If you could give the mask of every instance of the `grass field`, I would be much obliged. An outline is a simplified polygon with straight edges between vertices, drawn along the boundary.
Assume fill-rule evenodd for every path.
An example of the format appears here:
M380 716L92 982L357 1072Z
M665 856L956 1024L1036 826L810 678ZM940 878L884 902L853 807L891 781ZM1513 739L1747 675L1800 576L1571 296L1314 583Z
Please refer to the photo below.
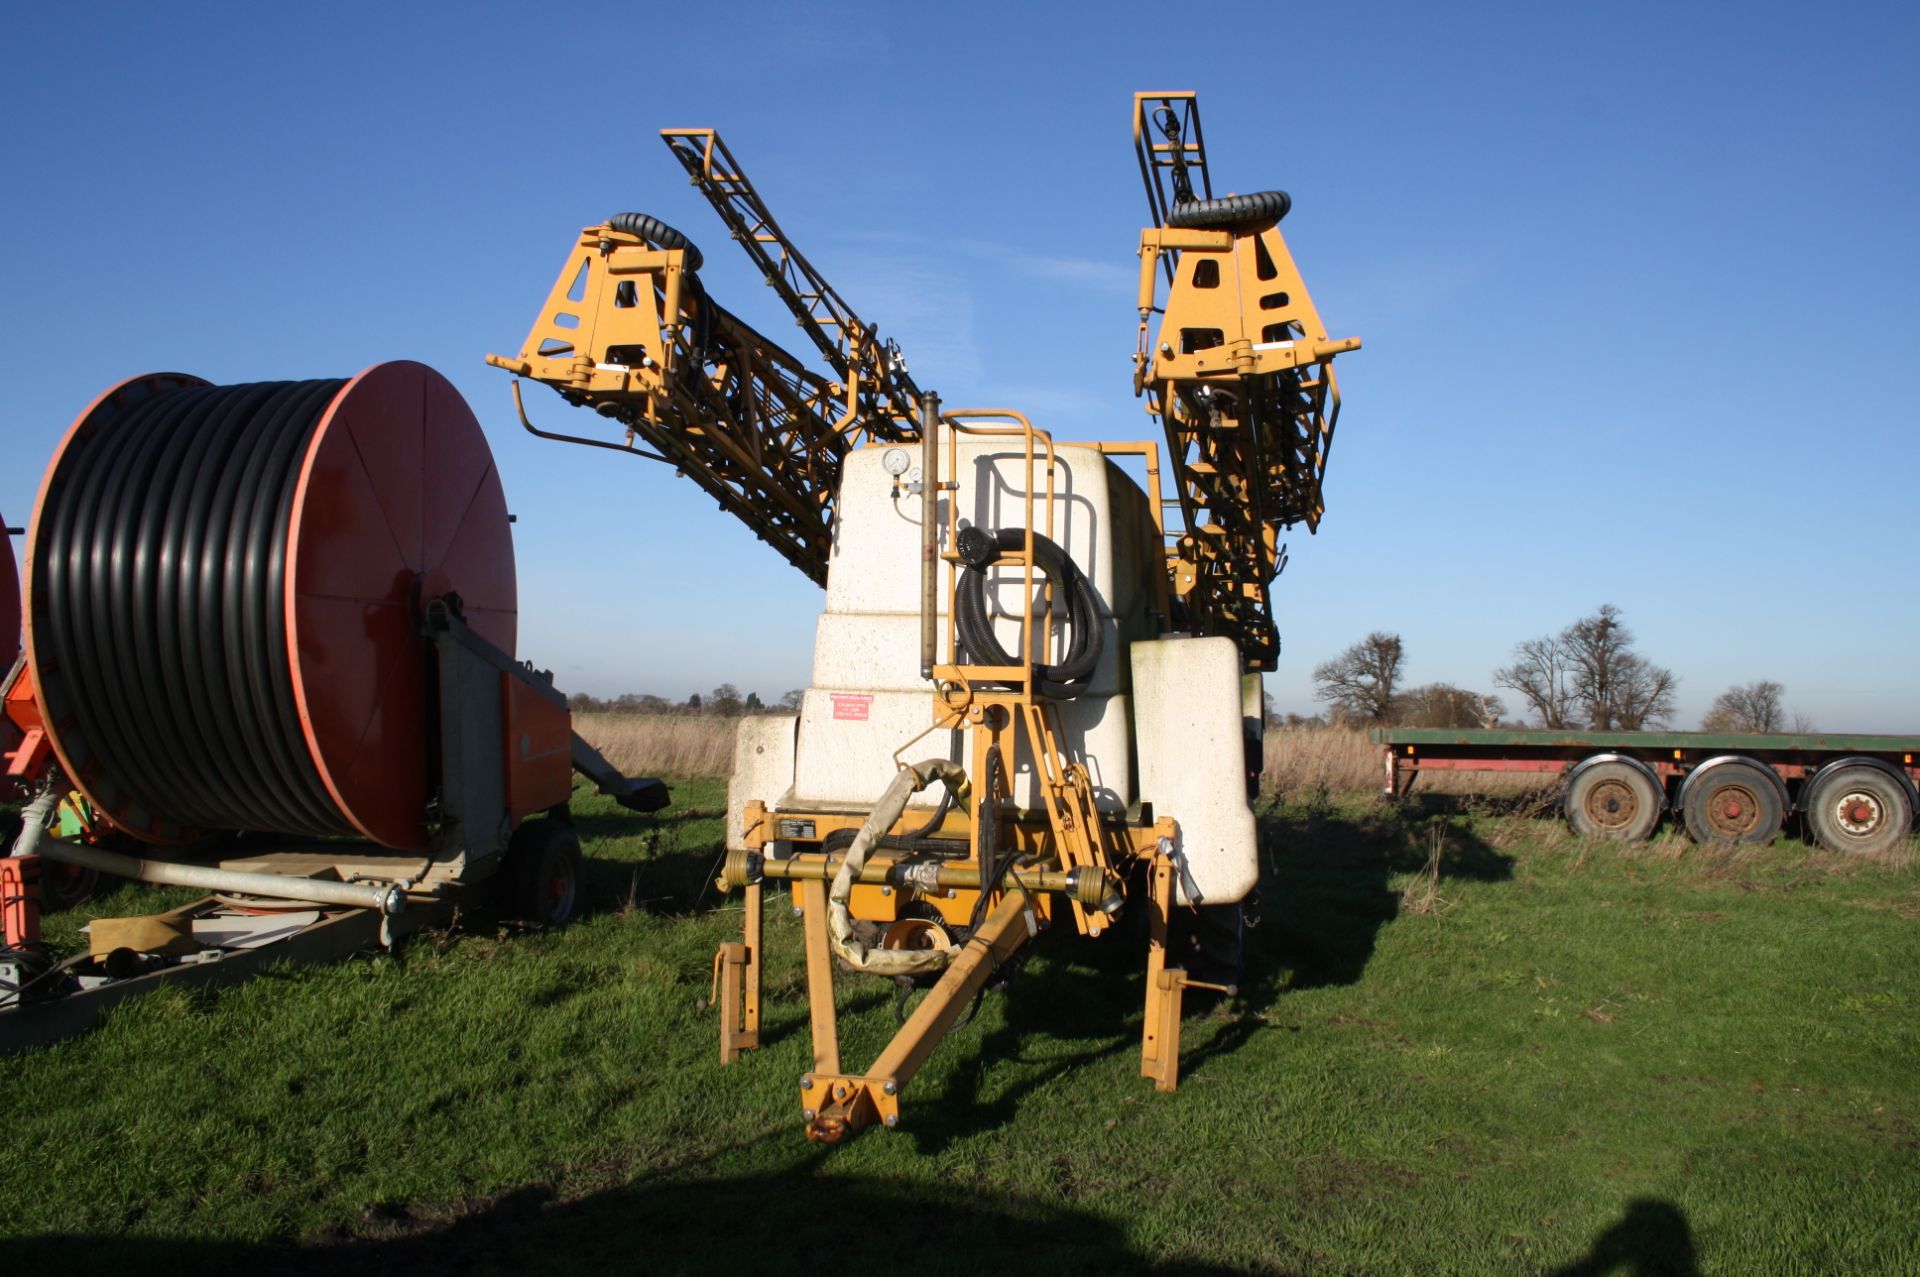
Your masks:
M584 801L592 915L562 935L429 935L392 956L288 970L212 993L157 995L121 1009L95 1034L1 1064L0 1110L11 1153L0 1209L0 1270L480 1272L823 1272L1490 1273L1915 1273L1920 1267L1920 893L1912 847L1882 860L1844 862L1791 841L1735 853L1668 838L1633 849L1579 842L1556 823L1435 798L1404 809L1292 787L1261 818L1266 884L1242 998L1188 1022L1182 1090L1167 1097L1137 1076L1142 990L1138 953L1061 936L943 1046L907 1093L907 1124L824 1150L803 1141L795 1095L808 1055L797 921L770 909L766 1049L722 1070L705 998L712 947L737 933L738 908L706 887L720 840L721 785L691 781L657 821ZM880 986L842 979L843 1049L850 1068L864 1064L892 1031L891 999ZM142 913L174 897L128 888L99 908Z

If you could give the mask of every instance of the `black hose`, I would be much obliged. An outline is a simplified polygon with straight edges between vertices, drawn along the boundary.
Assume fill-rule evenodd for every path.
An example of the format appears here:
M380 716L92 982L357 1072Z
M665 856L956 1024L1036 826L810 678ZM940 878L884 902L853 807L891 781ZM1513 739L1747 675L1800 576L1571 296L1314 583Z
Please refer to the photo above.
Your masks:
M1291 197L1284 191L1272 190L1241 195L1232 195L1216 199L1190 199L1177 202L1167 213L1167 225L1176 228L1230 228L1279 222L1291 209Z
M191 828L328 836L355 832L318 775L296 711L284 615L291 510L307 445L343 379L182 388L155 395L122 416L104 420L68 447L42 513L36 588L45 616L35 640L73 710L72 728L115 793L115 815L137 824L143 816Z
M1033 533L1035 563L1048 580L1054 608L1065 602L1071 639L1067 653L1059 663L1035 665L1033 686L1040 694L1056 699L1073 699L1086 691L1104 645L1097 598L1090 582L1058 544L1039 533ZM976 664L1010 666L1024 663L1004 649L994 631L986 600L987 570L1004 555L1023 550L1025 531L1006 527L990 533L976 527L960 531L957 548L967 567L956 590L955 621L960 643Z
M650 215L634 212L615 213L606 224L618 231L635 235L662 250L680 249L686 253L686 266L689 271L699 271L703 265L703 257L697 246L683 233Z

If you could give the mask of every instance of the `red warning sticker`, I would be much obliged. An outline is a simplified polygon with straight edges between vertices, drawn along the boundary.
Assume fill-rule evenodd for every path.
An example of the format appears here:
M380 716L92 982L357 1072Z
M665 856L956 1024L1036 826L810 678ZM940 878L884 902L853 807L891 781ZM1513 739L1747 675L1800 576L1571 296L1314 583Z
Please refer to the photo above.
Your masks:
M870 694L854 694L832 693L833 717L837 720L867 721L870 716L870 707L874 697Z

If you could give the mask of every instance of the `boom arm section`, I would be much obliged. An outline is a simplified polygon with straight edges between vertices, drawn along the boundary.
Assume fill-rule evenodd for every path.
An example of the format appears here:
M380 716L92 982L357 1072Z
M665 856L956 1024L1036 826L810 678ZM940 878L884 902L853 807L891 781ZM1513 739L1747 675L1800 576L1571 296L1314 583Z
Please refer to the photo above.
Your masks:
M1324 510L1321 486L1340 403L1331 358L1360 347L1359 338L1330 339L1277 225L1291 204L1282 191L1213 198L1195 97L1192 93L1140 93L1135 98L1134 138L1155 224L1141 233L1135 389L1164 427L1185 529L1173 551L1174 590L1185 601L1189 629L1234 638L1248 670L1272 670L1280 648L1271 604L1271 584L1285 564L1280 532L1301 522L1314 531ZM1160 301L1159 270L1169 281L1164 303Z
M622 450L675 465L815 583L825 585L833 504L843 458L851 447L860 416L856 390L828 382L708 297L690 266L698 254L678 235L657 224L659 247L637 232L616 229L615 222L651 222L627 217L583 229L517 358L488 355L489 364L548 384L571 404L591 407L627 428L622 444L537 430L521 413L528 430L546 437Z
M915 438L920 391L907 372L905 361L896 344L880 341L875 328L865 323L781 231L764 202L714 129L666 129L660 135L745 252L751 258L842 381L855 388L861 426L877 439Z

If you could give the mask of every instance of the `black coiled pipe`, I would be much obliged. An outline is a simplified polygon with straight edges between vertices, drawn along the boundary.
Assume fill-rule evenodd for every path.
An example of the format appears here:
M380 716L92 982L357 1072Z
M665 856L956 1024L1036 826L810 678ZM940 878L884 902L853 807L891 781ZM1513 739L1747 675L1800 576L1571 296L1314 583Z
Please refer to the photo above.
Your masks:
M71 442L59 465L67 480L50 488L37 547L36 642L59 678L96 769L115 784L118 812L205 830L254 830L314 836L351 834L354 829L328 792L307 747L295 703L284 613L290 514L308 444L343 379L182 388L155 395Z
M1073 699L1086 691L1104 645L1097 599L1090 582L1058 544L1036 532L1033 537L1035 563L1048 580L1055 607L1064 601L1071 636L1068 651L1059 663L1035 665L1033 686L1038 693L1056 699ZM959 534L957 549L967 566L955 593L955 621L960 643L977 664L1010 666L1024 663L1004 649L995 634L986 599L987 570L1005 554L1019 552L1025 546L1025 531L1008 527L991 532L970 527Z

